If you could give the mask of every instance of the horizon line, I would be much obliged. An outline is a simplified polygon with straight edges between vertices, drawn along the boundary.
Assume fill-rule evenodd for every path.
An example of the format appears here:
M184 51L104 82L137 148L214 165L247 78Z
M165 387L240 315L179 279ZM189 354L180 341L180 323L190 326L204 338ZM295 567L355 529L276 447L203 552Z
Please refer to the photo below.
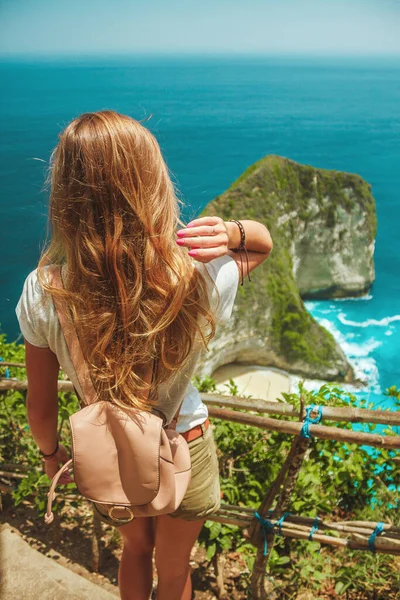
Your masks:
M336 52L316 50L314 51L249 51L245 52L225 51L200 51L196 50L188 52L158 50L160 51L140 51L136 50L122 51L80 52L74 51L54 52L2 52L0 48L0 60L6 58L31 59L46 59L50 60L55 59L70 58L74 59L111 58L143 58L147 57L152 58L212 58L216 57L231 58L312 58L316 59L331 58L400 58L400 52L386 52L386 51L370 53L366 52Z

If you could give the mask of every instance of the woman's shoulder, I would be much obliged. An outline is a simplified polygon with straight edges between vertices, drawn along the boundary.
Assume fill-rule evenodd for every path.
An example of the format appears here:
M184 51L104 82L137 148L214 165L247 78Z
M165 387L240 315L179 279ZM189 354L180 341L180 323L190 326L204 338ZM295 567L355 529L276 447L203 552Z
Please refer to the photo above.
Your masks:
M24 282L21 294L15 309L16 314L23 336L33 345L41 347L48 347L47 334L49 320L52 314L53 307L50 296L43 288L41 284L38 272L38 267L27 275ZM49 265L43 268L43 274L46 281L48 275Z
M50 294L42 287L41 281L49 282L49 273L51 266L47 266L41 267L41 271L39 276L39 270L37 267L26 276L24 283L21 297L26 301L29 301L32 305L38 302L42 302L49 298Z
M40 279L39 274L39 268L40 270L40 275L42 275L43 274L47 282L49 272L56 267L54 266L56 265L47 265L40 267L36 267L36 268L29 272L24 281L30 284L34 284L39 283Z

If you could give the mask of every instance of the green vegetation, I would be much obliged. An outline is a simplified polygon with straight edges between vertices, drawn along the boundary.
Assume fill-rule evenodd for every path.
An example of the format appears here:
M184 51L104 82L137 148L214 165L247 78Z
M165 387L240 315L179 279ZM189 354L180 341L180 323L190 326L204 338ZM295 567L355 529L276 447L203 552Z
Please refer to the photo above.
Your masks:
M332 360L338 360L336 343L332 335L318 326L318 325L306 310L300 297L293 277L284 278L281 273L285 272L285 265L279 258L269 263L268 276L266 280L266 298L273 302L274 310L272 314L269 339L272 346L278 355L286 358L293 366L299 360L315 367L324 366L330 367ZM338 373L338 379L342 379L342 373Z
M376 233L375 205L369 186L361 177L351 174L312 168L277 156L268 156L248 168L230 188L207 206L202 215L218 215L227 221L232 218L254 219L265 224L270 230L274 243L274 249L269 259L257 269L250 283L247 279L244 286L240 286L232 323L228 328L235 332L251 331L265 346L267 358L260 358L260 364L279 367L307 376L339 381L351 379L353 375L350 367L331 335L311 318L304 306L300 296L293 261L301 265L305 288L303 293L324 296L349 294L331 277L326 257L333 252L337 253L345 266L348 261L354 270L365 278L365 289L371 284L372 257L369 253ZM334 231L337 223L341 224L334 239ZM348 232L347 220L353 230ZM354 247L347 247L351 239ZM353 293L362 293L363 289Z
M290 511L300 515L326 517L339 520L380 520L400 525L400 494L393 489L400 476L400 466L392 451L381 450L372 454L355 445L313 439L309 456L303 465L291 502ZM366 600L394 600L400 586L400 558L388 555L349 551L323 546L316 542L303 542L277 537L268 568L267 579L279 594L278 598L294 599L301 590L309 590L315 599ZM257 509L263 497L274 481L289 449L291 438L285 435L213 419L214 432L219 454L221 485L224 501ZM40 468L40 457L27 425L25 401L26 392L9 391L0 393L0 462L20 463L31 468L28 478L21 480L13 496L15 504L28 501L43 516L49 481ZM240 579L244 588L254 559L254 548L244 540L239 528L208 522L201 533L201 543L205 546L209 560L221 552L238 554L248 567ZM323 386L317 394L302 391L306 403L341 406L355 404L355 398L336 388ZM68 417L79 408L76 397L69 393L60 393L59 427L63 443L70 448ZM0 355L5 361L24 362L24 346L7 343L4 335L0 335ZM58 512L69 506L79 506L83 501L78 495L74 501L66 500L59 492L53 508ZM194 384L202 391L215 391L215 381L209 377L200 380L194 377ZM25 370L11 367L11 377L25 379ZM299 406L299 394L285 395L285 400ZM387 391L389 395L400 400L400 391L394 386ZM231 380L226 393L237 394L237 389ZM71 494L75 487L73 483L62 487ZM0 376L4 377L6 368L0 368ZM365 429L371 432L376 427L370 426Z
M394 482L400 482L400 468L393 451L381 450L371 453L359 445L313 439L308 459L303 464L288 510L294 514L340 521L346 520L382 521L400 525L400 490L394 491ZM352 551L324 546L317 542L304 542L277 537L269 562L267 579L278 593L278 598L296 598L301 590L308 590L315 599L339 598L349 600L394 600L400 588L400 557L366 552ZM293 439L283 434L265 431L251 427L214 419L214 433L219 453L221 486L224 503L257 508L277 476ZM241 552L248 566L247 578L254 561L255 551L243 538L239 528L208 521L200 536L210 560L217 552ZM356 406L356 398L334 387L325 385L316 393L301 391L306 405ZM215 383L210 377L195 383L201 391L215 392ZM289 403L299 407L299 394L283 395ZM238 392L232 380L225 393L234 395ZM398 399L400 409L400 391L394 387L387 392ZM342 428L351 428L351 424L339 423ZM376 426L366 426L365 431L373 431ZM392 433L389 427L385 433Z
M42 516L44 515L49 485L49 479L43 472L41 468L41 458L36 444L30 434L26 411L26 392L14 391L0 392L0 463L16 463L31 467L27 477L22 480L13 495L14 500L17 505L27 497L31 499L32 503ZM70 431L68 421L70 415L79 410L79 402L74 393L59 393L59 436L65 443L67 447L71 447ZM6 362L25 363L25 347L21 344L7 343L5 334L0 334L0 357ZM13 377L22 380L26 380L26 369L13 367L9 369ZM65 505L65 501L60 494L56 503L56 511L61 510ZM63 490L75 490L75 483L63 486ZM0 362L0 377L5 377L5 368L1 368Z

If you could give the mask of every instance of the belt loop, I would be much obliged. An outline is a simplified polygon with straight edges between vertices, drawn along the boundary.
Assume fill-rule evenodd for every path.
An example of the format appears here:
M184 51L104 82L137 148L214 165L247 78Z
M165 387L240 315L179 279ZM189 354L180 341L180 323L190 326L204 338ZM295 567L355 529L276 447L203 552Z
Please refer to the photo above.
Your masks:
M200 424L201 429L202 433L203 438L207 430L206 423L207 425L207 419L205 422Z

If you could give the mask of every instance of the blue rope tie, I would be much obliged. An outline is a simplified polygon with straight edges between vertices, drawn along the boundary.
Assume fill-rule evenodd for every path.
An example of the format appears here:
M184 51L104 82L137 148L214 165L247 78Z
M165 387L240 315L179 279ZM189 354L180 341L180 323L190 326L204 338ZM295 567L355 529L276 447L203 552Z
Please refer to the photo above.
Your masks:
M10 374L9 369L7 366L5 369L5 376L6 378L10 378ZM4 362L4 360L1 356L0 358L0 362Z
M384 530L384 525L386 525L382 522L379 522L370 537L368 541L368 546L371 551L374 552L376 551L375 544L375 540L377 536L381 534Z
M285 518L291 514L290 512L285 512L278 520L275 524L275 526L278 526L279 530L279 535L282 535L282 526L285 519Z
M272 522L260 516L258 512L255 512L254 514L256 518L260 523L263 532L264 538L264 553L263 551L264 556L266 556L268 551L267 532L273 531L274 526Z
M319 519L320 518L316 517L311 528L310 533L308 539L310 541L312 541L314 533L318 530L319 526Z
M286 517L290 515L290 512L285 512L274 524L268 519L261 517L258 512L255 512L254 515L259 522L261 526L263 532L264 538L264 551L263 553L266 557L268 550L268 544L267 537L268 533L274 532L274 528L278 527L279 531L279 535L282 535L282 526ZM319 517L316 517L312 525L308 539L310 541L312 541L314 533L319 529L319 525L320 521ZM383 530L384 523L379 523L373 534L370 536L369 544L374 543L375 536L380 534Z
M306 415L304 419L302 428L300 432L300 435L305 438L309 439L312 437L309 428L309 424L317 424L321 422L322 416L322 407L314 404L306 408ZM310 414L315 410L319 411L318 412L317 416L313 418L310 417Z
M263 553L266 557L268 550L268 546L267 537L268 533L272 533L277 525L279 529L279 535L282 535L282 525L286 517L292 513L286 512L273 524L271 521L260 516L258 512L255 512L254 515L260 523L263 532L264 538L264 551ZM267 512L272 512L271 510Z

